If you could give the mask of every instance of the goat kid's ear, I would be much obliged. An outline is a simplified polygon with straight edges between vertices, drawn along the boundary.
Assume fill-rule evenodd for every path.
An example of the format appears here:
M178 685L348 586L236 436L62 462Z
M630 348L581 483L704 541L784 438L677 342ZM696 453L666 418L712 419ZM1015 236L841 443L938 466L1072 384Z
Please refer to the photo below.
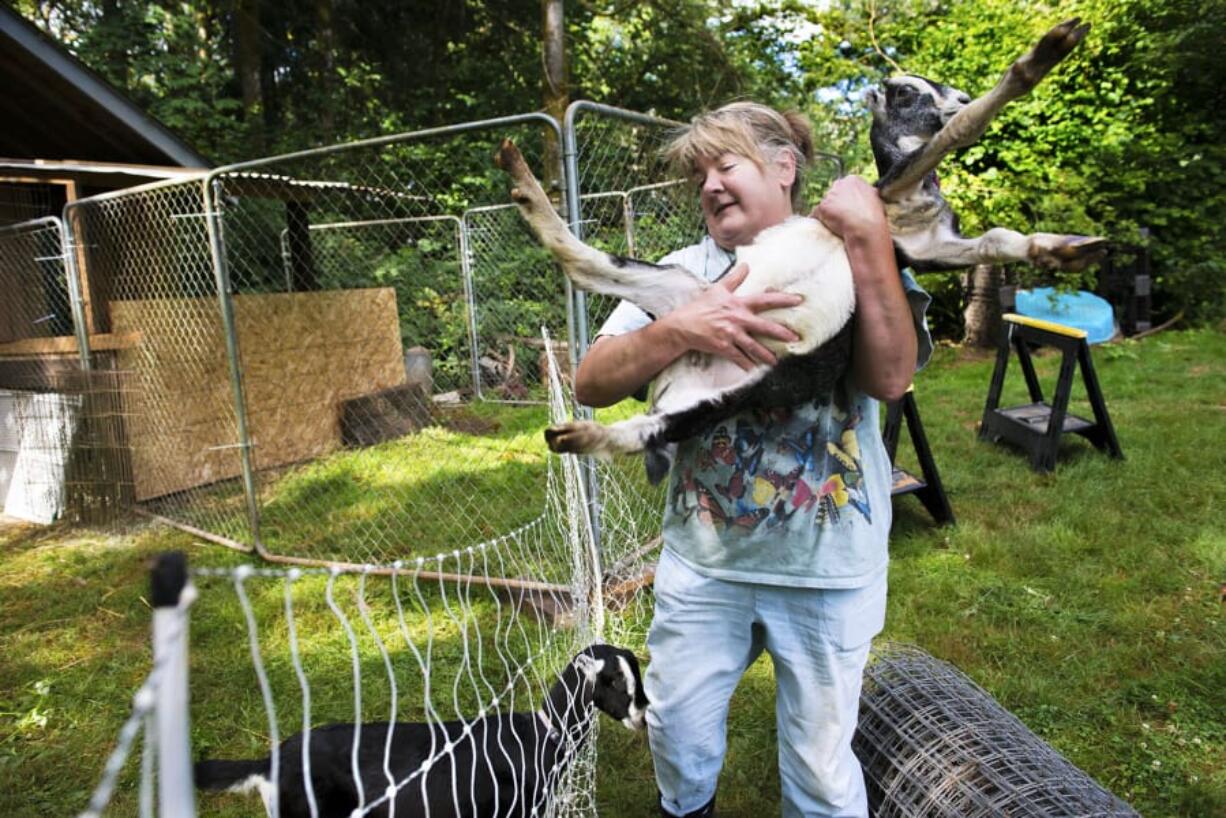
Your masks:
M864 100L870 111L875 115L884 114L884 93L875 88L870 88L865 93Z
M604 666L604 662L586 654L579 654L575 659L574 664L579 673L589 682L594 683Z

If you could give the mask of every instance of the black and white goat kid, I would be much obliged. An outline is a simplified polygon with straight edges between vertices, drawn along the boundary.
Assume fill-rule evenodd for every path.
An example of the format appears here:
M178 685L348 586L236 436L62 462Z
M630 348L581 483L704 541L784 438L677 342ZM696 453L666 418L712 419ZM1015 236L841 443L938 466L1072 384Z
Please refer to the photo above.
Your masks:
M578 653L551 688L540 711L433 724L385 722L362 724L354 762L355 724L330 724L292 737L280 744L276 797L281 818L345 818L355 814L401 818L523 818L542 813L570 759L591 732L596 708L635 731L644 725L647 704L636 656L623 649L598 643ZM269 815L274 791L271 757L252 760L206 760L195 764L196 787L206 790L259 791ZM303 742L307 742L314 811L304 782Z
M696 351L680 356L654 379L650 413L607 426L583 420L556 426L545 433L553 451L608 455L648 450L647 470L654 483L667 472L667 448L742 410L791 405L834 393L848 365L855 300L849 263L840 240L815 219L794 217L761 232L752 244L737 248L736 263L748 263L749 275L735 292L743 296L771 290L802 294L805 300L796 307L764 311L762 316L791 328L800 338L791 343L759 338L776 356L779 363L745 371L729 360ZM867 96L873 116L870 138L880 177L877 186L885 207L899 262L921 271L967 266L980 263L1025 261L1042 266L1080 269L1103 255L1107 243L1101 238L1048 234L1024 235L998 227L974 239L959 235L956 216L939 193L934 169L949 152L975 143L1003 105L1027 93L1082 40L1088 29L1075 18L1051 29L1030 52L1014 62L991 92L973 101L959 90L916 76L895 77ZM606 254L577 241L559 218L514 145L506 141L495 160L513 178L512 198L535 234L554 255L576 287L629 300L657 319L713 285L680 266L662 266Z

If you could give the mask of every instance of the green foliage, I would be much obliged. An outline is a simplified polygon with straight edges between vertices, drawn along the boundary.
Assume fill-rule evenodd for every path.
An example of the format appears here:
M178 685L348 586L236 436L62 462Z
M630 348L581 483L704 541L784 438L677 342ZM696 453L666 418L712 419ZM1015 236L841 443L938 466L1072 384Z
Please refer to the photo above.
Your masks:
M1154 259L1157 309L1168 314L1182 308L1192 320L1207 321L1226 315L1226 251L1218 240L1226 213L1226 156L1219 139L1226 121L1221 95L1226 69L1214 55L1226 17L1226 1L1085 0L1053 9L1043 2L911 0L879 6L873 33L884 51L909 72L930 76L976 96L988 90L1012 60L1022 54L1055 22L1076 15L1093 25L1084 43L1029 95L1007 106L981 141L941 166L942 189L961 217L964 231L971 235L998 224L1019 230L1097 234L1125 244L1147 243ZM844 93L839 106L854 106L862 87L890 70L869 39L866 3L852 3L818 16L828 30L844 37L843 48L829 49L829 42L801 51L804 67ZM1041 274L1022 270L1022 283L1088 284L1081 276Z
M1226 131L1226 61L1221 60L1221 32L1226 29L1226 0L1073 0L1056 8L1040 0L850 0L832 5L776 0L729 5L708 0L652 0L636 4L595 1L566 5L570 95L679 118L739 96L802 109L814 120L819 145L848 158L850 171L872 175L862 91L893 71L889 61L979 95L1054 22L1077 14L1093 25L1086 41L1031 94L1005 108L983 140L942 165L942 186L970 234L998 224L1024 231L1079 232L1150 247L1156 276L1155 303L1161 318L1180 310L1198 323L1226 317L1226 251L1219 239L1226 216L1226 150L1219 136ZM235 6L200 0L178 4L21 0L19 9L207 155L221 162L348 139L538 109L542 96L539 5L496 0L443 3L418 0L362 6L361 13L346 13L332 1L253 5L258 14L260 99L244 102L238 76L240 58ZM457 191L493 172L442 150L434 157L439 177L455 181ZM1024 280L1085 287L1088 278L1018 272Z

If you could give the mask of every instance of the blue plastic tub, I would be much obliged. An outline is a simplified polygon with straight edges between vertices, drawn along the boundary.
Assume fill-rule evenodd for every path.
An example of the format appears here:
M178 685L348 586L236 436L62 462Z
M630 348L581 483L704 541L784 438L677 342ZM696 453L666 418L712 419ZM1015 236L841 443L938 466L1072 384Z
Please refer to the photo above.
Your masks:
M1029 290L1018 290L1016 294L1016 312L1029 317L1050 321L1086 331L1088 343L1095 344L1110 340L1116 333L1114 313L1111 304L1095 294L1084 291L1057 293L1050 286Z

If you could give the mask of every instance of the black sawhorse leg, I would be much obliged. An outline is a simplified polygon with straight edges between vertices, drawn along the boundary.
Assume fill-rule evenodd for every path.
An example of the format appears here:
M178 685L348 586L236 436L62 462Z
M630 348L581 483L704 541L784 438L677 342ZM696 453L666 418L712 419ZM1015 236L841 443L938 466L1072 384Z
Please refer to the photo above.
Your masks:
M911 494L917 496L939 525L954 524L956 520L946 494L922 424L912 388L901 398L888 404L883 434L883 439L892 469L892 496ZM895 461L901 428L905 419L910 438L915 448L922 476L918 478L895 465Z

